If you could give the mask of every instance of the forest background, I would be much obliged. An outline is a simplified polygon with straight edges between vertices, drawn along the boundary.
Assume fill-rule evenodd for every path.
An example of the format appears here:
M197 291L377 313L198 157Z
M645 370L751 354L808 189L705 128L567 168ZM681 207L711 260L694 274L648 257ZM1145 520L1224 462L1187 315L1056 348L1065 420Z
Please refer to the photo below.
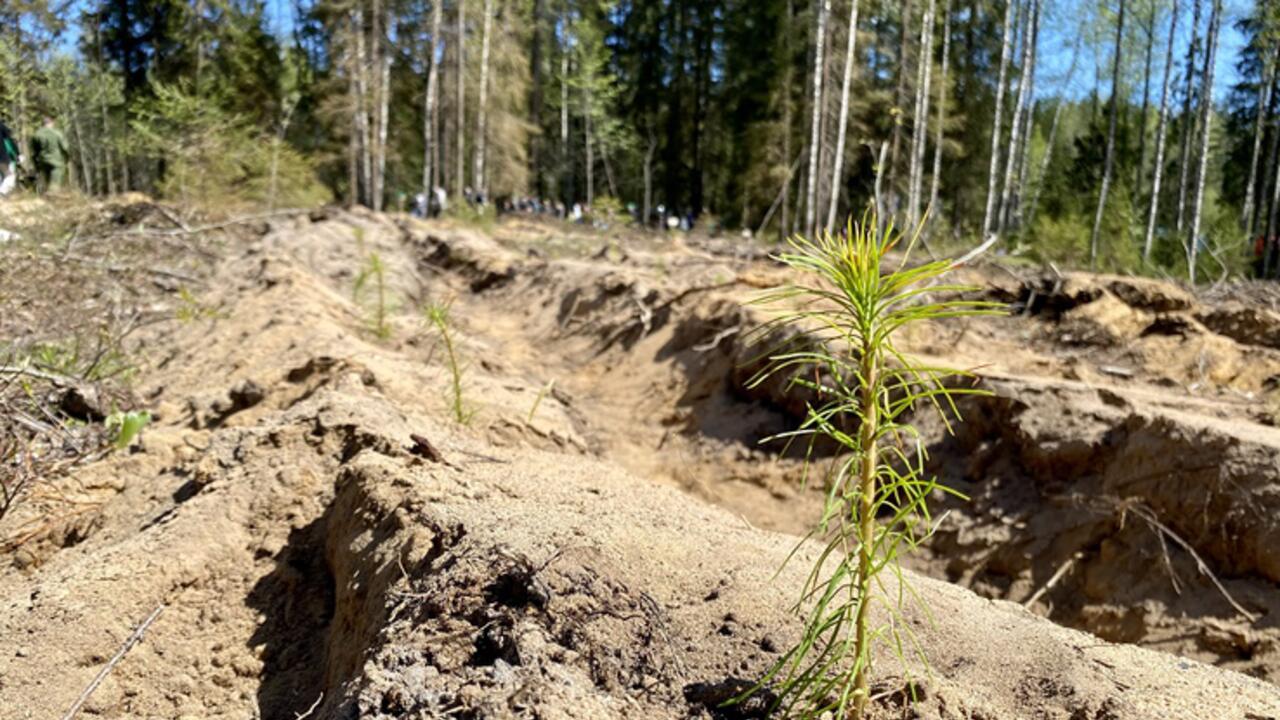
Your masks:
M1275 276L1280 174L1280 95L1277 91L1280 6L1257 0L359 0L0 0L0 115L25 144L45 113L55 117L72 142L75 185L87 196L139 191L184 202L291 206L333 201L397 210L416 194L440 185L455 199L470 190L492 198L533 197L585 205L601 216L653 218L659 206L711 228L747 229L765 238L834 229L872 203L907 225L923 222L933 244L974 244L995 235L1005 250L1041 261L1211 280L1232 273Z

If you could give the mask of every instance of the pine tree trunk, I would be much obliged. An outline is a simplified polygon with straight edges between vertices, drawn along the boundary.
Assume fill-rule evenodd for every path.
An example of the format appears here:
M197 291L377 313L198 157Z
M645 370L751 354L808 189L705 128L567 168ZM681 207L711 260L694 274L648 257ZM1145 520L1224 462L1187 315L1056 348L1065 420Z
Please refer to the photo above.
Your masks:
M437 184L435 156L438 134L438 104L439 60L443 57L441 29L443 10L443 0L432 0L432 17L430 34L429 69L424 101L425 106L423 135L424 139L424 153L422 193L430 198Z
M1273 174L1272 194L1268 211L1263 260L1262 277L1269 277L1273 263L1273 257L1275 253L1275 245L1274 241L1278 217L1280 213L1280 155L1280 137L1273 138L1272 162ZM1273 130L1273 135L1277 134Z
M584 120L585 162L586 186L586 205L592 206L594 198L594 159L592 137L592 104L589 90L584 90L584 106L583 110Z
M854 66L853 62L855 54L859 6L859 0L851 0L845 61L841 95L840 112L837 130L836 148L833 166L831 194L825 226L828 232L833 230L839 206L849 111L849 93ZM784 148L785 153L790 148Z
M1201 15L1201 0L1194 0L1192 36L1188 49L1186 61L1184 98L1182 115L1183 123L1181 142L1181 158L1179 164L1178 200L1175 225L1175 230L1180 234L1184 228L1184 222L1189 174L1191 162L1191 144L1197 128L1197 123L1192 113L1192 104L1194 95L1195 57L1199 41L1199 26Z
M533 0L532 11L532 23L530 47L530 70L531 80L530 103L530 115L533 125L538 128L542 128L543 114L543 20L545 0ZM545 197L545 177L543 141L541 134L535 132L530 139L530 153L533 169L534 191L539 199Z
M1177 33L1179 14L1179 0L1173 0L1169 33L1165 59L1156 141L1156 147L1152 175L1151 196L1142 253L1144 264L1149 263L1154 237L1155 226L1158 213L1162 179L1164 174L1164 161L1169 115L1169 100L1173 60L1173 50Z
M466 155L465 130L466 126L465 115L466 72L465 61L465 0L458 0L457 5L456 30L457 42L456 52L457 58L457 89L456 154L456 193L459 198L463 196L466 185L465 177Z
M805 231L811 236L815 233L817 218L817 200L819 168L820 134L823 100L823 82L825 73L824 46L827 18L830 12L831 0L821 0L817 20L813 74L811 133L809 152L808 182Z
M932 42L934 18L936 10L936 0L929 0L922 22L918 64L918 75L914 123L911 148L912 154L910 163L908 217L909 227L914 228L918 227L921 221L920 214L921 195L923 187L923 176L924 160L927 143L933 49Z
M652 169L654 157L657 149L657 139L652 130L650 130L644 158L643 171L644 194L643 203L642 226L648 226L652 207Z
M1030 70L1031 70L1032 26L1037 0L1030 0L1032 6L1028 8L1024 18L1020 76L1018 82L1018 90L1012 115L1008 148L1005 158L1005 168L1001 191L1001 197L994 232L998 235L1004 232L1009 219L1016 163L1019 155L1019 145L1022 138L1021 126L1027 102Z
M995 231L994 224L997 205L997 185L1000 151L1001 128L1005 88L1011 51L1011 39L1015 0L1006 0L1006 5L1002 36L1001 60L997 83L991 142L991 151L988 177L987 198L982 229L984 237Z
M1242 213L1241 222L1248 232L1247 243L1251 240L1256 226L1254 208L1258 164L1264 132L1264 121L1275 79L1275 65L1274 52L1268 47L1265 54L1263 80L1260 88L1253 132L1253 143L1250 167Z
M1111 99L1109 105L1108 133L1105 154L1103 175L1097 208L1090 241L1090 269L1095 269L1098 252L1098 243L1110 184L1114 168L1115 152L1115 138L1118 114L1120 86L1120 73L1123 44L1123 34L1126 0L1120 0L1117 24L1116 39L1114 50Z
M788 0L784 26L782 34L784 65L781 88L783 95L783 162L790 161L791 150L793 115L793 106L792 83L794 79L791 46L791 39L794 22L794 0ZM790 234L789 218L790 189L794 172L787 175L782 188L782 194L780 224L780 235L785 237Z
M473 178L478 190L488 197L488 192L485 171L487 128L488 93L491 23L493 13L492 0L485 0L483 8L484 16L482 34L482 42L477 130Z
M951 27L951 0L945 0L943 40L937 114L933 160L928 207L928 211L936 217L939 197L940 183L947 109L947 100Z
M1193 286L1196 281L1200 230L1203 200L1209 159L1208 155L1210 142L1212 113L1212 94L1214 79L1215 63L1222 5L1222 0L1214 0L1210 17L1201 93L1200 122L1201 127L1200 142L1195 191L1188 242L1189 254L1189 280Z

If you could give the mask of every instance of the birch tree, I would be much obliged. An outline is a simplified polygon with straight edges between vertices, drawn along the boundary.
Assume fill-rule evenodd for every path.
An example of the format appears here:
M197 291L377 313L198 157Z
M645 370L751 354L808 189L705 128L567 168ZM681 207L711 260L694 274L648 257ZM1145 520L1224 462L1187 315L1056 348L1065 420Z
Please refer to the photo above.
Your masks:
M1001 39L1001 60L996 89L996 94L991 137L991 149L986 202L982 228L984 236L991 234L994 230L993 224L997 207L997 183L1000 154L1000 145L1004 95L1009 63L1010 59L1015 0L1006 0L1005 14Z
M1250 164L1241 216L1241 222L1251 237L1255 229L1254 199L1259 159L1264 131L1264 122L1266 111L1270 107L1275 78L1275 53L1272 47L1264 46L1263 51L1264 62L1262 83L1259 89L1259 95L1253 127L1253 141ZM1269 33L1262 32L1261 37L1269 39Z
M1197 122L1192 112L1194 95L1195 59L1199 41L1199 29L1201 14L1201 0L1194 0L1191 41L1188 47L1184 77L1185 84L1182 115L1183 125L1181 140L1181 158L1179 164L1179 184L1177 192L1177 208L1175 224L1175 230L1181 234L1184 227L1184 220L1189 173L1191 162L1191 145L1197 129Z
M1145 42L1142 103L1139 115L1139 146L1138 161L1134 171L1134 189L1139 188L1145 171L1149 101L1151 72L1155 39L1155 29L1158 6L1156 0L1147 0L1150 4L1150 10L1144 30Z
M463 195L466 185L465 176L466 156L465 129L466 125L465 102L466 89L465 40L465 0L457 0L456 17L456 47L457 69L456 110L457 114L456 131L456 192L459 197Z
M491 24L493 13L493 0L484 0L483 10L481 59L477 114L477 129L473 177L477 190L487 197L488 193L485 170L487 126L488 96Z
M846 51L841 95L840 112L837 130L836 148L832 176L832 190L825 227L829 233L834 228L840 197L840 188L842 187L843 167L849 110L849 99L851 79L853 74L858 22L859 0L851 0Z
M1188 241L1188 280L1194 285L1196 281L1198 256L1200 244L1200 228L1202 217L1202 209L1207 171L1212 113L1212 95L1216 54L1222 7L1222 0L1214 0L1210 16L1201 92L1200 115L1201 128L1199 153L1197 162L1195 192Z
M1114 50L1111 95L1109 106L1109 115L1103 174L1090 242L1090 268L1095 269L1098 251L1098 241L1115 163L1115 139L1120 89L1120 71L1122 59L1124 22L1126 5L1126 0L1119 0L1116 35Z
M908 220L910 227L914 228L920 223L920 207L925 150L927 145L929 104L932 63L932 33L937 0L929 0L922 22L918 68L918 77L911 151L908 199Z
M821 0L816 21L815 50L813 70L811 131L810 135L808 184L806 196L806 232L811 236L815 234L817 218L817 202L819 166L820 133L823 102L823 83L825 72L824 47L827 19L830 12L831 0Z
M438 167L435 161L437 149L438 127L439 64L444 52L444 40L441 34L443 14L443 0L432 0L432 8L428 58L428 74L424 100L424 125L423 129L424 151L422 189L423 194L430 196L438 183L437 174Z
M1173 61L1173 50L1178 27L1179 9L1179 0L1173 0L1171 12L1170 26L1166 49L1156 141L1155 155L1152 176L1151 195L1142 252L1144 264L1149 263L1153 243L1155 226L1158 213L1162 180L1164 173L1164 158L1169 117L1169 99Z
M1022 124L1028 101L1028 91L1032 74L1033 21L1037 10L1038 0L1031 0L1031 5L1025 15L1023 31L1021 70L1010 130L1008 150L1005 159L1005 170L1002 186L1000 203L994 233L1002 234L1009 220L1011 202L1016 166L1019 155L1019 146L1022 139Z

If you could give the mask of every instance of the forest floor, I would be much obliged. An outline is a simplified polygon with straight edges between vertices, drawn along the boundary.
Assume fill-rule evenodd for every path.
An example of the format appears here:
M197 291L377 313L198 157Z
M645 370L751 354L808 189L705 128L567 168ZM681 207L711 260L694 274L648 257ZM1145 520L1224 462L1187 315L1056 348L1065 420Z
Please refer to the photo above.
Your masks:
M227 225L199 222L139 198L95 206L0 205L0 227L23 236L0 243L0 354L0 477L30 481L0 520L0 720L62 717L105 666L111 669L83 703L82 715L109 718L731 718L764 717L757 705L717 706L757 677L798 637L792 608L814 547L782 564L819 513L821 475L804 484L804 457L760 440L795 425L804 407L777 382L748 387L762 351L750 332L769 316L750 300L792 277L761 250L732 239L601 232L529 218L507 217L487 229L338 210L285 214ZM1012 314L919 327L901 340L912 353L975 372L989 395L966 398L954 435L927 413L918 417L936 475L971 499L938 499L938 531L904 575L924 605L906 600L901 623L930 667L904 666L886 649L877 660L876 718L1280 719L1280 300L1268 286L1235 283L1193 293L1173 283L987 263L960 272L981 296L1011 303ZM130 450L108 452L101 423L114 409L147 408L154 418ZM462 393L459 422L447 344L421 310L447 304ZM818 447L811 470L819 474L833 456ZM130 635L149 618L145 638L130 647Z

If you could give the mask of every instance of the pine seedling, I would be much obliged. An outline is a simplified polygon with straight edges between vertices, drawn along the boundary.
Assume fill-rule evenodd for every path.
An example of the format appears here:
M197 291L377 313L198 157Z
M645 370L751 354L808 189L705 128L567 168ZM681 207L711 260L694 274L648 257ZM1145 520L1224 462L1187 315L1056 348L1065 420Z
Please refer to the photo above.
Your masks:
M800 640L774 664L751 693L769 687L776 692L775 713L784 717L862 719L869 701L874 645L888 643L906 672L910 655L928 664L903 611L907 596L922 604L899 569L899 554L914 550L934 529L927 502L934 491L959 495L925 475L926 450L909 416L918 407L938 412L949 431L951 418L957 418L956 395L982 392L953 384L971 373L927 365L901 352L894 343L895 333L905 327L933 320L999 313L1000 304L956 297L975 288L945 283L942 278L955 267L950 259L909 266L919 229L908 237L869 213L858 223L850 222L844 234L792 239L776 259L807 276L802 282L767 294L760 301L785 305L783 313L760 329L767 334L784 327L799 331L797 342L777 350L751 383L758 384L775 375L810 393L806 418L798 429L779 436L789 442L803 438L812 454L815 441L833 445L840 450L827 473L821 520L807 537L822 543L794 610L805 619ZM880 597L888 612L873 619L871 608ZM898 581L891 590L881 576L888 569ZM888 257L897 248L900 258Z
M385 266L379 255L375 252L371 252L364 268L357 274L353 287L353 300L358 303L363 291L368 284L372 283L375 294L375 303L373 309L374 316L371 322L371 329L379 339L385 340L391 337L391 329L387 319L389 313L385 277Z
M428 319L440 334L446 353L446 358L451 380L451 410L457 423L467 425L474 416L475 411L467 407L463 394L463 369L459 362L450 327L448 305L431 304L424 309Z

